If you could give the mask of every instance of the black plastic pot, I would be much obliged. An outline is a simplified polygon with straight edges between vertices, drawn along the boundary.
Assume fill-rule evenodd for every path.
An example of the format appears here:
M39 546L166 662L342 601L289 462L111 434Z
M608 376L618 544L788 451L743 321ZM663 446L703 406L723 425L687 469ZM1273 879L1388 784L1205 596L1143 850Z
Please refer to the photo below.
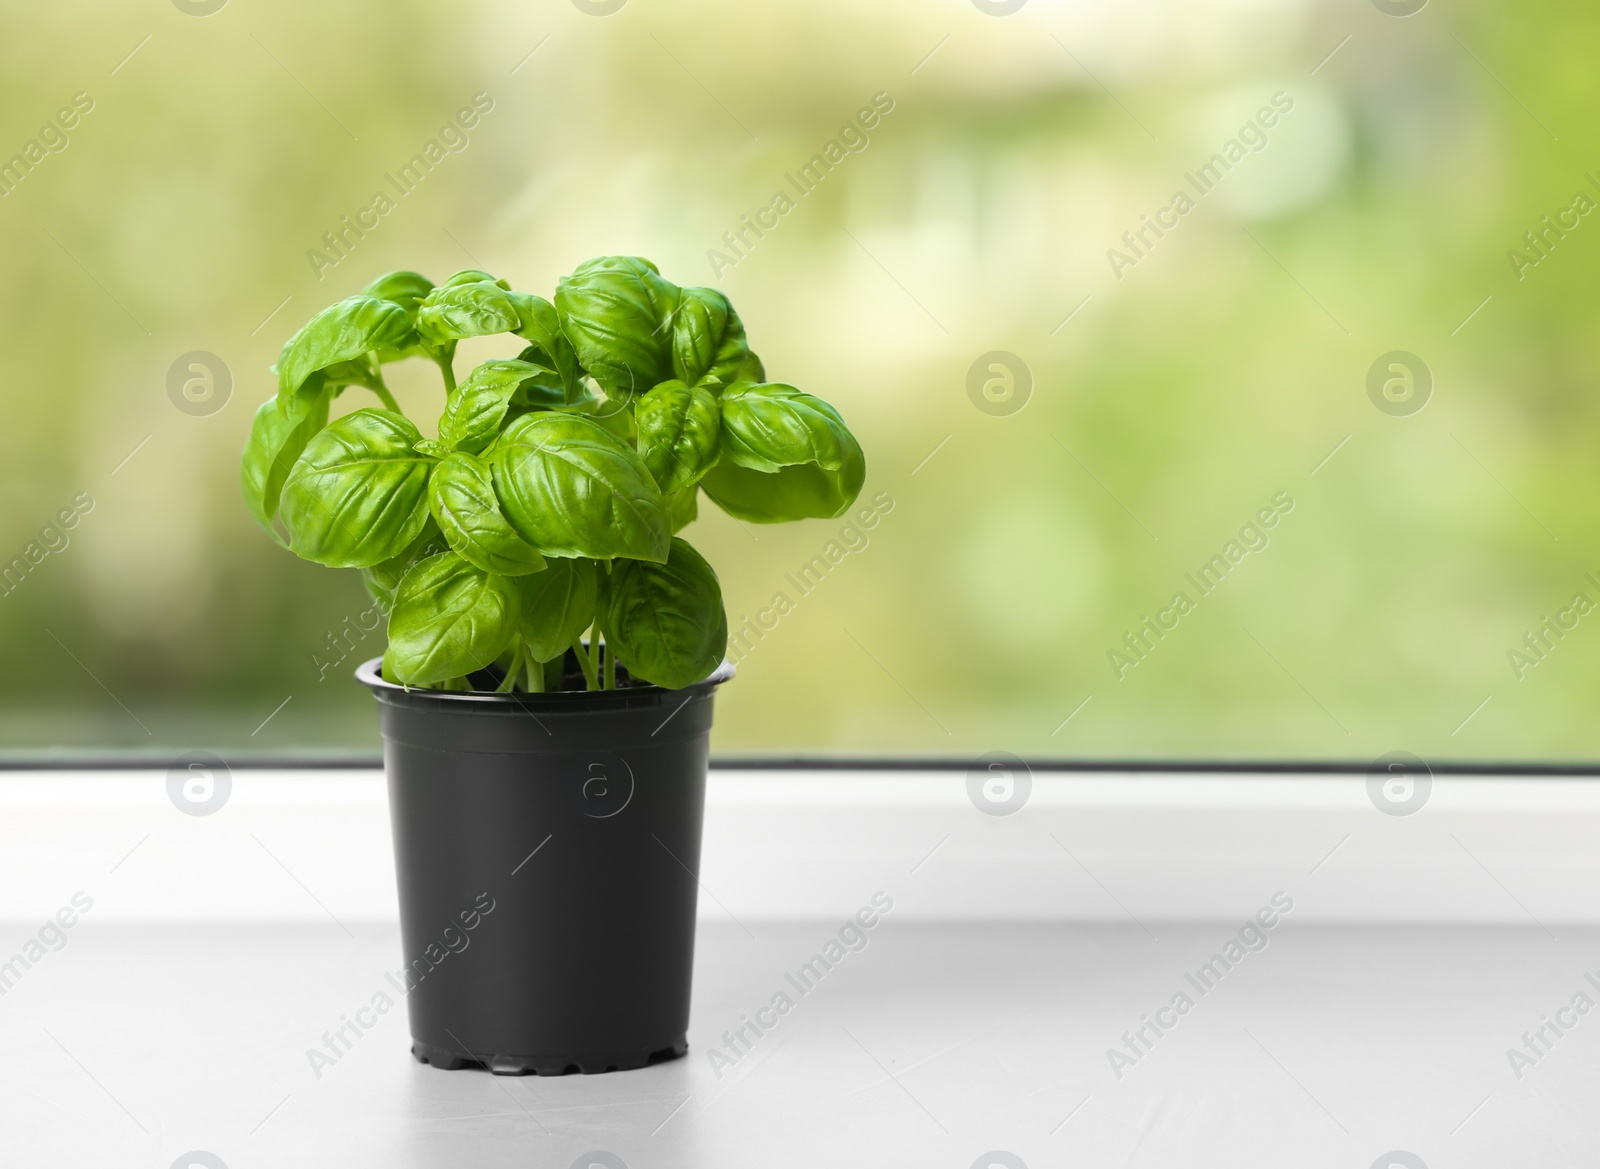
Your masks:
M641 1067L686 1052L704 793L715 687L734 673L727 663L705 681L678 692L640 685L608 691L510 695L407 690L383 679L376 659L356 671L378 700L394 837L405 970L389 979L407 998L415 1058L445 1069L481 1065L498 1074L590 1073Z

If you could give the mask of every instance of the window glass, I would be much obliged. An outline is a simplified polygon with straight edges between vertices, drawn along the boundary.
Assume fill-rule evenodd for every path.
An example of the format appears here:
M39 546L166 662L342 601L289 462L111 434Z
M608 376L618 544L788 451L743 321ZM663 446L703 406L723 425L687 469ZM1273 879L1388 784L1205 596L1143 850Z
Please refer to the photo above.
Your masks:
M757 528L704 505L690 534L721 575L740 674L720 695L716 749L741 754L1370 758L1394 749L1470 759L1594 757L1600 560L1595 554L1597 132L1588 113L1597 35L1585 22L1530 23L1500 6L1159 1L1107 6L1022 2L754 5L390 0L296 7L180 0L155 6L67 3L14 9L0 52L0 301L0 750L372 750L373 704L351 671L382 648L382 628L357 576L298 561L257 528L240 500L238 456L282 342L314 312L389 270L485 268L536 294L591 255L644 254L679 284L713 284L733 298L770 373L835 403L867 449L868 479L856 507L836 520ZM414 361L389 377L400 403L429 430L443 399L433 368ZM511 348L467 343L458 369Z

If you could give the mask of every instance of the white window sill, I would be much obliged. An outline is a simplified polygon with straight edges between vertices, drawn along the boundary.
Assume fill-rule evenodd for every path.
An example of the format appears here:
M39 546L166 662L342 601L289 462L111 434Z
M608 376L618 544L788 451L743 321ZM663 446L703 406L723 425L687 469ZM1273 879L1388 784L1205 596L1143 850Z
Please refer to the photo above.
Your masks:
M344 1018L371 1004L400 953L382 781L376 773L242 773L226 806L209 817L180 815L158 774L0 776L0 948L19 946L80 889L95 900L66 936L0 998L0 1143L6 1164L170 1166L186 1150L206 1150L227 1166L620 1165L641 1169L1109 1165L1165 1167L1588 1166L1600 1161L1593 1107L1600 1022L1581 1021L1530 1065L1514 1067L1506 1052L1592 986L1600 783L1584 780L1438 780L1427 807L1404 819L1378 813L1358 779L1038 776L1028 807L1005 819L978 813L960 775L714 774L707 817L702 901L688 1057L630 1073L512 1081L413 1062L402 1002L328 1068L307 1057ZM879 888L895 899L870 938L731 1066L710 1057ZM1205 994L1190 981L1279 890L1294 906ZM1192 1008L1123 1063L1130 1035L1182 993Z
M716 772L710 779L701 877L703 918L816 919L848 914L877 888L895 895L902 920L1218 921L1246 916L1277 889L1294 896L1299 920L1477 922L1519 925L1600 922L1600 779L1436 778L1427 806L1405 818L1381 814L1368 799L1364 777L1113 776L1037 774L1027 806L1006 818L983 815L969 801L963 773ZM165 772L0 773L0 921L42 920L80 889L95 897L97 919L128 921L327 921L323 907L343 920L392 921L396 910L384 784L379 772L239 771L226 806L203 818L180 814L166 796Z

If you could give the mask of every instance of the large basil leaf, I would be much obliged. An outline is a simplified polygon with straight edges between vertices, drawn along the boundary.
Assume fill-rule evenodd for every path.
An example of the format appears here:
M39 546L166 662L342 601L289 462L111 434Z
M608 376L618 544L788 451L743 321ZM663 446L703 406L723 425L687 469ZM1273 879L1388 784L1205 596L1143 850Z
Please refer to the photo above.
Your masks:
M543 411L522 416L512 423L488 451L496 491L505 514L520 535L547 556L604 559L623 557L660 561L668 555L668 515L664 499L636 451L592 420L572 413Z
M716 396L708 388L671 379L655 387L638 400L635 411L640 455L664 494L695 485L718 460L720 437L720 413Z
M734 462L755 470L773 472L790 465L813 463L830 468L840 468L859 453L859 448L837 411L824 401L781 382L743 386L724 396L722 403L723 447Z
M573 346L561 328L557 310L550 302L530 294L512 292L510 296L519 314L520 325L515 331L540 351L547 366L560 376L567 404L576 404L586 393L582 372Z
M594 620L597 594L595 563L586 559L557 559L549 562L545 571L516 578L515 582L521 596L517 629L525 645L536 661L545 662L560 657Z
M411 566L419 560L448 550L448 545L431 515L419 536L401 553L376 565L362 568L359 571L370 595L387 609L393 605L399 583Z
M451 551L420 560L406 572L399 585L389 620L388 647L382 663L385 678L406 685L427 686L467 675L494 662L506 645L515 627L517 595L510 579L485 572Z
M615 564L606 584L603 625L608 644L633 676L669 689L679 689L704 679L722 662L729 632L717 577L707 562L685 540L673 538L665 564L624 561Z
M486 572L509 576L535 573L545 567L545 559L515 532L501 512L494 490L489 464L472 454L456 451L433 468L428 488L428 508L453 551Z
M357 295L337 303L319 313L289 340L281 353L277 367L280 400L290 398L315 374L346 362L372 361L368 354L380 351L403 351L414 345L417 339L411 316L404 307L394 301L365 295ZM360 377L353 376L342 379L346 381L363 381Z
M493 279L480 279L475 281L456 283L449 281L430 292L417 310L416 327L423 339L435 347L463 338L513 331L520 327L521 318L508 290Z
M705 381L717 387L733 384L750 355L744 325L726 297L717 289L698 287L683 288L681 303L673 318L672 339L673 377L689 385Z
M613 256L590 260L559 281L554 301L562 328L573 345L579 362L610 396L626 400L672 377L671 321L680 301L681 289L662 278L653 264L639 257Z
M257 411L241 461L241 476L244 495L251 512L279 544L288 545L271 522L278 510L283 486L295 463L312 437L327 424L329 395L319 390L294 395L286 400L268 399Z
M448 450L460 450L475 454L487 447L497 434L513 397L524 383L548 371L526 360L490 360L481 364L449 394L439 425L439 443Z
M406 417L386 410L362 409L331 423L309 442L284 484L280 504L292 551L307 559L333 567L363 567L375 565L400 553L419 535L428 519L427 484L432 461L412 449L422 435Z
M865 462L861 448L833 407L790 386L776 383L734 387L722 396L722 458L700 483L708 496L735 517L753 522L778 522L808 518L834 518L849 509L864 482Z

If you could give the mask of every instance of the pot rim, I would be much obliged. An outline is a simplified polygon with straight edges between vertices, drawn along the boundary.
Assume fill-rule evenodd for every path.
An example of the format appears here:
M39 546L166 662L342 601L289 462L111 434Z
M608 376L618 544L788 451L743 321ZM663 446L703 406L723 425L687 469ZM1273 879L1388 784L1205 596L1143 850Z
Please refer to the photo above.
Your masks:
M652 684L612 690L570 690L512 694L486 691L442 691L408 687L388 680L381 675L382 657L376 657L360 664L355 671L356 680L371 690L379 700L405 704L447 706L460 704L480 710L539 711L609 708L642 705L660 705L676 695L691 697L712 694L716 687L736 676L736 667L726 658L707 678L678 690L669 690Z

